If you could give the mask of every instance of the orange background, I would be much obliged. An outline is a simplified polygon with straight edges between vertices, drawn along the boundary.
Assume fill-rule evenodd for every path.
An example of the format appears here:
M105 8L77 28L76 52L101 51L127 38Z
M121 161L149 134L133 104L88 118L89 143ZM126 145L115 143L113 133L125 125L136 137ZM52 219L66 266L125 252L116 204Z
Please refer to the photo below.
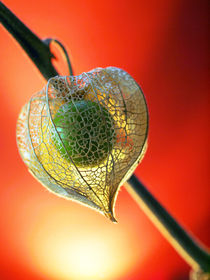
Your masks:
M53 37L60 39L67 47L70 53L75 75L96 67L116 66L124 69L132 75L142 87L148 103L150 115L149 146L146 156L136 173L152 192L174 216L208 246L210 246L209 213L208 138L208 118L209 104L207 74L207 1L174 0L150 1L71 1L67 0L53 1L45 1L5 0L4 3L36 33L42 38ZM15 135L16 120L22 105L27 102L31 95L41 89L45 83L34 66L21 49L4 29L0 28L1 49L0 54L0 102L0 182L1 186L0 207L0 279L38 280L45 279L75 279L135 280L139 279L152 280L181 280L188 279L189 267L160 234L123 187L120 191L116 207L117 225L112 224L101 215L76 203L59 198L45 190L27 171L17 151Z

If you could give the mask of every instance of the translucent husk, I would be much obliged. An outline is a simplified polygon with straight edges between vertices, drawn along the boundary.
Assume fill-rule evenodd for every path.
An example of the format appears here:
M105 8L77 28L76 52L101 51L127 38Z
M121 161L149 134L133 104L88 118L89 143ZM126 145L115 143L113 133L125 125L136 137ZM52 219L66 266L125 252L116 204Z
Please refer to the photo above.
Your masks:
M30 100L23 108L20 114L17 125L17 140L20 153L23 160L26 164L31 172L46 188L60 196L78 201L103 213L113 221L116 221L114 217L114 209L117 192L119 188L132 174L134 170L144 156L146 148L148 125L148 114L145 99L139 86L129 74L119 68L109 67L104 69L98 68L78 76L57 76L49 80L45 88L33 96ZM72 158L65 149L67 157L63 157L53 140L53 135L58 133L53 120L56 113L63 104L70 102L75 102L79 100L90 100L97 103L108 111L112 117L112 125L114 126L115 136L108 154L102 162L96 166L85 167L77 166ZM103 116L101 113L97 121L103 123Z

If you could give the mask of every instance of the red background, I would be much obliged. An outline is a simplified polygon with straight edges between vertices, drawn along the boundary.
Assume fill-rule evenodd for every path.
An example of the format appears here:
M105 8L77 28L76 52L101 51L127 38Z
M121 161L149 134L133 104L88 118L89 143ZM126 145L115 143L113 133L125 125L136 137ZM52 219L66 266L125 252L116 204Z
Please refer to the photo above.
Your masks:
M207 1L183 1L179 0L163 1L71 1L67 0L53 1L45 1L5 0L4 3L36 33L42 38L53 37L60 39L67 47L70 53L75 75L96 67L116 66L124 69L132 75L142 87L147 100L150 114L149 147L142 164L137 168L136 173L152 192L174 216L208 246L210 246L209 213L208 138L208 118L209 104L207 76ZM142 279L149 280L188 279L189 267L159 233L123 187L117 200L116 211L118 225L113 225L102 216L87 208L70 201L66 201L47 192L27 171L17 151L15 135L16 122L20 109L32 94L40 90L45 83L34 66L4 28L0 28L1 49L0 54L0 98L0 182L1 186L0 207L0 273L1 279L62 279L51 272L41 257L38 244L60 229L59 234L63 232L73 239L78 235L85 240L87 231L100 236L109 250L110 257L119 252L116 259L128 256L126 269L113 272L112 276L105 273L101 279L115 280ZM49 245L49 256L54 254L54 240ZM116 247L108 247L111 238ZM64 279L81 279L70 276ZM115 271L115 264L109 268Z

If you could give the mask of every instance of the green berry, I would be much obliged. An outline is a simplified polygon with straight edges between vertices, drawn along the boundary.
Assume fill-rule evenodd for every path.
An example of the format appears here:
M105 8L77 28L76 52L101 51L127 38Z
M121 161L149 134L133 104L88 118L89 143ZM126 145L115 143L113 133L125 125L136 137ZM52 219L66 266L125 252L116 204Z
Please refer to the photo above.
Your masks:
M55 115L53 121L55 125L57 132L52 135L53 141L63 158L70 159L70 157L77 166L85 167L90 166L96 166L106 159L113 147L116 138L113 119L111 115L107 110L107 109L95 102L88 100L77 101L79 100L67 103L61 106Z

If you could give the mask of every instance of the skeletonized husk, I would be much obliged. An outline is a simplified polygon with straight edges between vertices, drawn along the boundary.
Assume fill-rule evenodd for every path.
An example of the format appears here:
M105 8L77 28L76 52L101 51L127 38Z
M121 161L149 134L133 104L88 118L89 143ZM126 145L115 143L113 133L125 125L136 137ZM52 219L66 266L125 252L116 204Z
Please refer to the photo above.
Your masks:
M30 100L23 108L18 119L17 126L17 140L18 146L22 159L28 167L30 171L46 188L60 196L78 201L85 205L90 206L103 213L113 221L116 221L114 217L114 208L117 192L119 188L131 175L143 157L146 150L147 137L148 131L148 115L146 102L142 92L139 86L129 74L119 68L109 67L104 69L98 68L78 76L58 76L50 79L45 88L33 96ZM77 166L66 150L67 155L63 157L58 148L53 141L53 137L57 132L53 119L56 113L63 104L70 102L75 102L79 100L90 100L97 103L108 111L112 117L112 125L114 126L115 136L113 139L112 148L104 160L97 166L93 166L87 167ZM103 116L101 115L98 120L103 123Z

